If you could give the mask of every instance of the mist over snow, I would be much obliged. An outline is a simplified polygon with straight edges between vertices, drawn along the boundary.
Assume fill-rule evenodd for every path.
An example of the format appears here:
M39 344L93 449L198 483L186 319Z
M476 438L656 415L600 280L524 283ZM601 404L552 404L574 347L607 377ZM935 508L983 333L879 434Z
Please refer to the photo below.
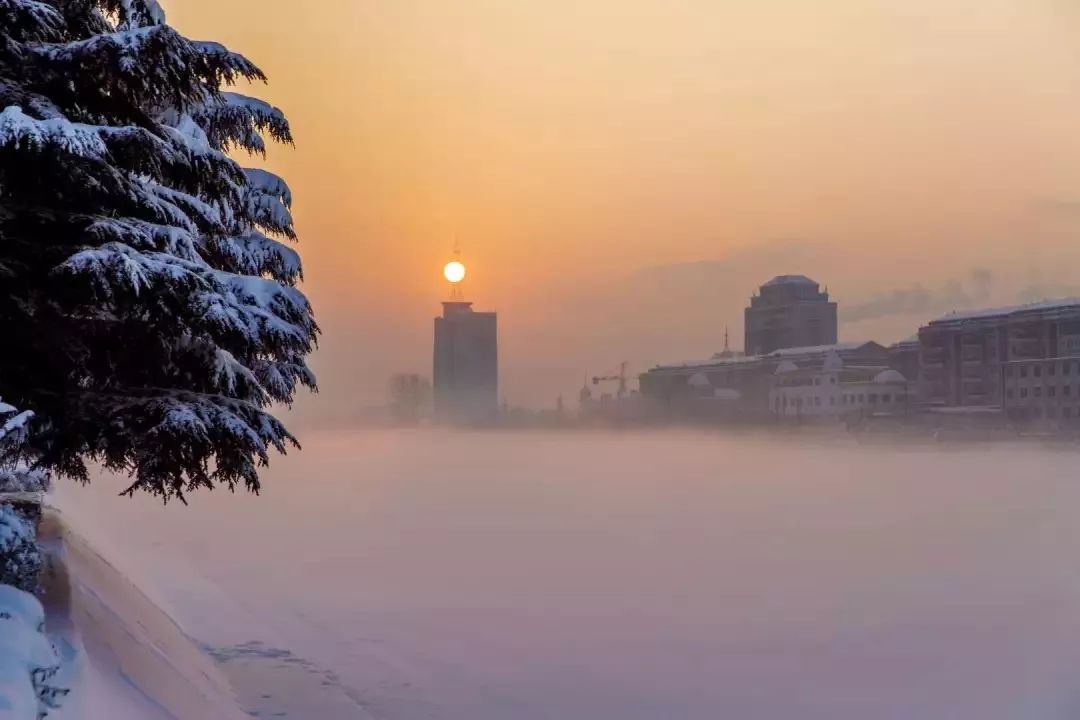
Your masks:
M690 433L562 434L387 432L329 433L305 437L305 451L274 463L259 499L215 492L192 496L192 507L114 497L124 481L100 477L89 489L64 484L56 498L71 522L215 657L240 694L244 709L264 717L514 720L557 717L596 720L695 718L863 720L870 718L1029 720L1070 717L1080 710L1080 572L1080 489L1075 452L1012 447L921 449Z

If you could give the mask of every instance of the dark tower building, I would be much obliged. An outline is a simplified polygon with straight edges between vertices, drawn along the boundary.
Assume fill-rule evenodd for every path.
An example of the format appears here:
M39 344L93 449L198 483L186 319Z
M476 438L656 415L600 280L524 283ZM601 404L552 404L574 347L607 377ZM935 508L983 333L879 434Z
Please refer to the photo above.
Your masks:
M837 304L829 300L828 292L821 292L818 283L803 275L781 275L772 279L760 287L759 294L751 298L750 306L745 309L745 352L749 355L759 355L786 348L832 345L838 342Z
M475 423L493 419L498 414L498 362L497 317L495 312L474 312L470 302L456 300L443 302L443 315L434 319L434 349L433 396L435 416L438 420L451 423Z

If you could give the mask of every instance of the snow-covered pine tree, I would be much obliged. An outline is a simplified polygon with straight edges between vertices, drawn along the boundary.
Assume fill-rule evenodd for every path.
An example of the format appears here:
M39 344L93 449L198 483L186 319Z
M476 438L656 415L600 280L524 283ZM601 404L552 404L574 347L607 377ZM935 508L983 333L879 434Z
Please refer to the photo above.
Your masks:
M35 428L19 451L32 466L85 482L87 458L132 474L131 488L180 499L190 490L221 484L259 490L258 468L295 441L269 410L271 403L289 403L299 385L316 388L306 361L318 332L308 301L295 285L302 275L298 254L280 240L295 240L289 189L283 180L265 171L242 168L228 152L264 153L264 138L291 143L288 121L276 107L225 89L239 81L266 80L256 65L216 43L191 41L167 25L156 0L0 0L0 398L35 412Z

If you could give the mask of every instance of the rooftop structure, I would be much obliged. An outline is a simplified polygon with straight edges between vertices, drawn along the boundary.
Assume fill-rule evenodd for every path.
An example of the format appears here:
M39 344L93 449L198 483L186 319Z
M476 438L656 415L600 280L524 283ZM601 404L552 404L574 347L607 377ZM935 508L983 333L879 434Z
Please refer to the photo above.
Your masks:
M931 321L928 326L936 326L984 322L990 322L1021 317L1029 315L1047 318L1061 314L1072 315L1080 308L1080 298L1064 298L1055 300L1047 300L1025 304L956 312L952 312Z
M828 293L820 291L818 283L803 275L779 275L763 284L744 312L745 326L745 353L750 354L767 354L778 349L805 346L828 345L837 343L837 305L829 300Z
M772 287L782 285L795 285L812 286L816 292L819 284L804 275L779 275L764 283L762 287Z
M856 341L833 344L786 348L759 355L742 355L727 357L716 355L709 359L659 365L653 369L659 371L676 370L714 366L759 364L772 360L793 359L797 361L810 361L834 352L846 360L858 355L873 357L869 359L878 360L888 352L886 348L873 341Z

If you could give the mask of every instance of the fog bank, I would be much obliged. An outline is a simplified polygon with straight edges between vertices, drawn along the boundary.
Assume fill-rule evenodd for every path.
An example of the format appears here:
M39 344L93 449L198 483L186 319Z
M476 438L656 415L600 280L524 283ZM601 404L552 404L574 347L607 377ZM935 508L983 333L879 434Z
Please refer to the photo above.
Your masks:
M1073 669L1080 663L1080 493L1075 452L1012 447L953 449L878 448L702 434L469 434L365 432L307 437L304 452L275 463L262 498L213 493L192 498L192 508L115 498L122 482L102 479L90 488L62 487L59 502L86 522L183 627L225 661L254 647L267 665L262 712L283 708L302 718L303 696L276 699L272 668L294 667L356 702L355 716L342 704L339 717L520 719L791 718L1058 718L1080 711L1080 688ZM249 662L245 678L253 695L260 675Z

